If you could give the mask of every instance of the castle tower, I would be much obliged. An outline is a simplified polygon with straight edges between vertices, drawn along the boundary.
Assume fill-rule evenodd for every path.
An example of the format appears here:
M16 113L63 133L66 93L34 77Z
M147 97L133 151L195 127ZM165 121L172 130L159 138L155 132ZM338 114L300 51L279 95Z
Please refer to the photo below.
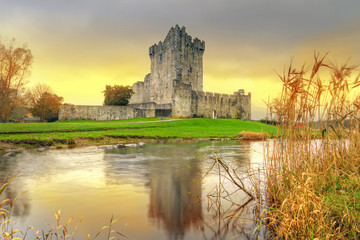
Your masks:
M144 88L144 91L150 91L150 99L143 99L159 104L172 103L174 89L173 80L178 80L183 83L192 83L192 90L203 91L203 55L205 48L205 42L196 38L193 40L191 36L186 33L185 27L180 28L177 24L176 26L171 28L164 41L154 45L149 48L149 54L151 61L151 71L149 83L147 84L150 89Z
M139 81L133 84L132 87L134 94L129 101L130 104L124 108L120 107L114 108L107 106L102 107L90 106L80 106L75 108L71 106L66 106L61 108L59 120L80 119L99 120L104 119L111 120L126 119L134 117L174 117L185 118L194 117L251 119L251 92L245 95L245 91L241 89L232 95L207 92L203 93L203 56L205 49L205 42L196 38L194 39L186 33L185 27L180 28L177 24L176 26L170 29L164 41L154 45L149 48L149 54L151 62L151 73L146 75L144 81ZM73 118L74 114L78 117Z

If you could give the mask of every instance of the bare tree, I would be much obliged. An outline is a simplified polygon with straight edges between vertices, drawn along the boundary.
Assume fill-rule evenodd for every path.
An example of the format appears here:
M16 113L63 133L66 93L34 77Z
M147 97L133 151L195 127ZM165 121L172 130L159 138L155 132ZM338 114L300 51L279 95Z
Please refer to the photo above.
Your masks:
M15 39L5 42L0 40L0 122L6 122L9 115L14 108L18 103L20 99L20 93L23 87L30 72L30 67L33 61L33 56L30 50L26 45L20 47L16 47Z
M26 94L28 108L29 106L30 108L36 104L45 92L46 93L52 93L52 89L46 84L42 83L37 83L35 86L28 90Z

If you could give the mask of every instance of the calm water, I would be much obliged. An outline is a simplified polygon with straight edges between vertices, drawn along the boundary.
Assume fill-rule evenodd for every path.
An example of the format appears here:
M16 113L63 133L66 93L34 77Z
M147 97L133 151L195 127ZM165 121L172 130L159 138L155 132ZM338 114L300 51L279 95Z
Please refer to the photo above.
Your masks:
M200 142L194 143L148 144L142 147L129 147L121 149L101 149L97 147L80 148L68 150L52 150L40 153L36 152L25 152L13 158L0 160L0 177L19 175L6 190L4 197L13 198L27 190L17 201L12 215L16 220L16 228L24 229L28 226L33 226L37 229L48 229L47 222L53 226L56 222L54 213L61 208L63 224L73 215L75 223L83 216L84 218L76 232L76 239L87 239L88 232L93 238L103 225L108 225L112 215L116 218L123 218L113 226L130 239L254 239L258 236L253 234L255 225L252 221L244 219L223 218L234 212L238 212L237 217L254 218L255 203L250 202L244 207L240 206L248 201L248 197L240 190L231 196L232 202L227 198L217 202L216 189L219 189L219 175L214 170L201 182L201 176L205 174L214 161L211 157L215 153L241 173L247 166L261 164L263 160L263 148L261 142ZM225 181L223 185L230 194L237 189L227 181L221 178ZM106 235L100 235L99 239L104 239Z

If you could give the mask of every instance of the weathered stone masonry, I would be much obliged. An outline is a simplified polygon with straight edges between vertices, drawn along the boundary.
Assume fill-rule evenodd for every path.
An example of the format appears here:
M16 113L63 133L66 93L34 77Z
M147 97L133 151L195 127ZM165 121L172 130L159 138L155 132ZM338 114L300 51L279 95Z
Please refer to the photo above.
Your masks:
M137 117L152 117L156 116L173 117L181 117L228 118L251 119L251 93L245 94L243 88L231 95L207 92L203 92L203 56L205 49L205 42L196 38L194 39L186 33L185 27L180 28L177 24L176 26L171 28L164 41L154 45L149 48L149 56L151 60L151 72L145 76L144 81L139 81L133 84L132 88L135 92L134 96L130 99L130 103L127 107L115 106L83 106L65 105L60 108L59 120L73 120L78 119L101 120L114 120L127 119Z
M192 90L191 85L182 83L178 81L174 81L175 89L174 98L174 102L172 106L172 115L178 117L193 117L216 118L226 118L251 119L251 94L244 95L244 90L242 89L232 95L215 93L210 92L196 91Z
M230 118L251 119L251 93L245 95L244 90L240 90L231 95L215 93L203 92L203 56L205 49L205 42L196 38L192 41L192 37L187 34L185 27L180 28L177 24L175 27L171 28L164 41L150 47L149 54L151 61L151 73L147 74L143 82L136 82L132 87L135 93L130 102L137 103L152 102L158 104L171 104L171 115L174 117L194 117L217 118Z
M61 106L59 114L59 120L118 120L134 118L143 117L155 117L155 109L142 109L136 108L129 106L97 106L75 105L70 105L66 104L66 105Z

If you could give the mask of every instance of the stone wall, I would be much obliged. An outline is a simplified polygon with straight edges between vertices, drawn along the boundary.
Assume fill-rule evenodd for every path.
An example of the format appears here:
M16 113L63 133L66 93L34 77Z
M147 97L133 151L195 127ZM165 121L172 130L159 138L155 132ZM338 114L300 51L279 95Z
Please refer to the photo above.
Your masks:
M139 81L134 83L131 88L134 92L134 94L129 101L130 104L142 103L147 102L151 102L150 99L151 99L150 84L150 78L151 74L147 74L144 80L145 81Z
M138 81L132 85L132 89L134 92L134 94L129 101L129 103L140 103L144 102L144 95L145 91L144 90L144 82L140 81Z
M60 107L59 116L59 121L68 120L119 120L135 118L144 117L155 117L155 109L140 109L128 106L97 106L75 105L64 105Z
M172 105L171 103L165 104L157 104L154 102L146 102L142 103L130 104L126 105L134 108L143 109L172 109Z
M251 93L245 96L243 88L231 95L191 90L191 84L186 84L175 81L174 86L175 86L172 116L175 117L193 117L216 118L231 118L244 119L248 120L251 119Z
M177 80L174 80L174 97L172 105L172 117L177 117L184 118L191 117L193 116L191 103L192 105L192 96L191 98L192 92L192 88L191 84L189 84L183 83Z
M207 92L196 91L192 91L191 98L191 105L193 117L216 118L231 118L251 120L251 92L247 95L241 94L240 92L236 92L232 95L215 93Z
M166 104L156 104L155 109L172 109L172 104L170 103Z
M144 81L144 86L143 101L141 102L151 102L152 94L154 93L150 92L151 86L151 75L150 73L146 75Z
M139 109L155 109L156 107L156 103L154 102L144 102L140 103L128 104L127 106Z

